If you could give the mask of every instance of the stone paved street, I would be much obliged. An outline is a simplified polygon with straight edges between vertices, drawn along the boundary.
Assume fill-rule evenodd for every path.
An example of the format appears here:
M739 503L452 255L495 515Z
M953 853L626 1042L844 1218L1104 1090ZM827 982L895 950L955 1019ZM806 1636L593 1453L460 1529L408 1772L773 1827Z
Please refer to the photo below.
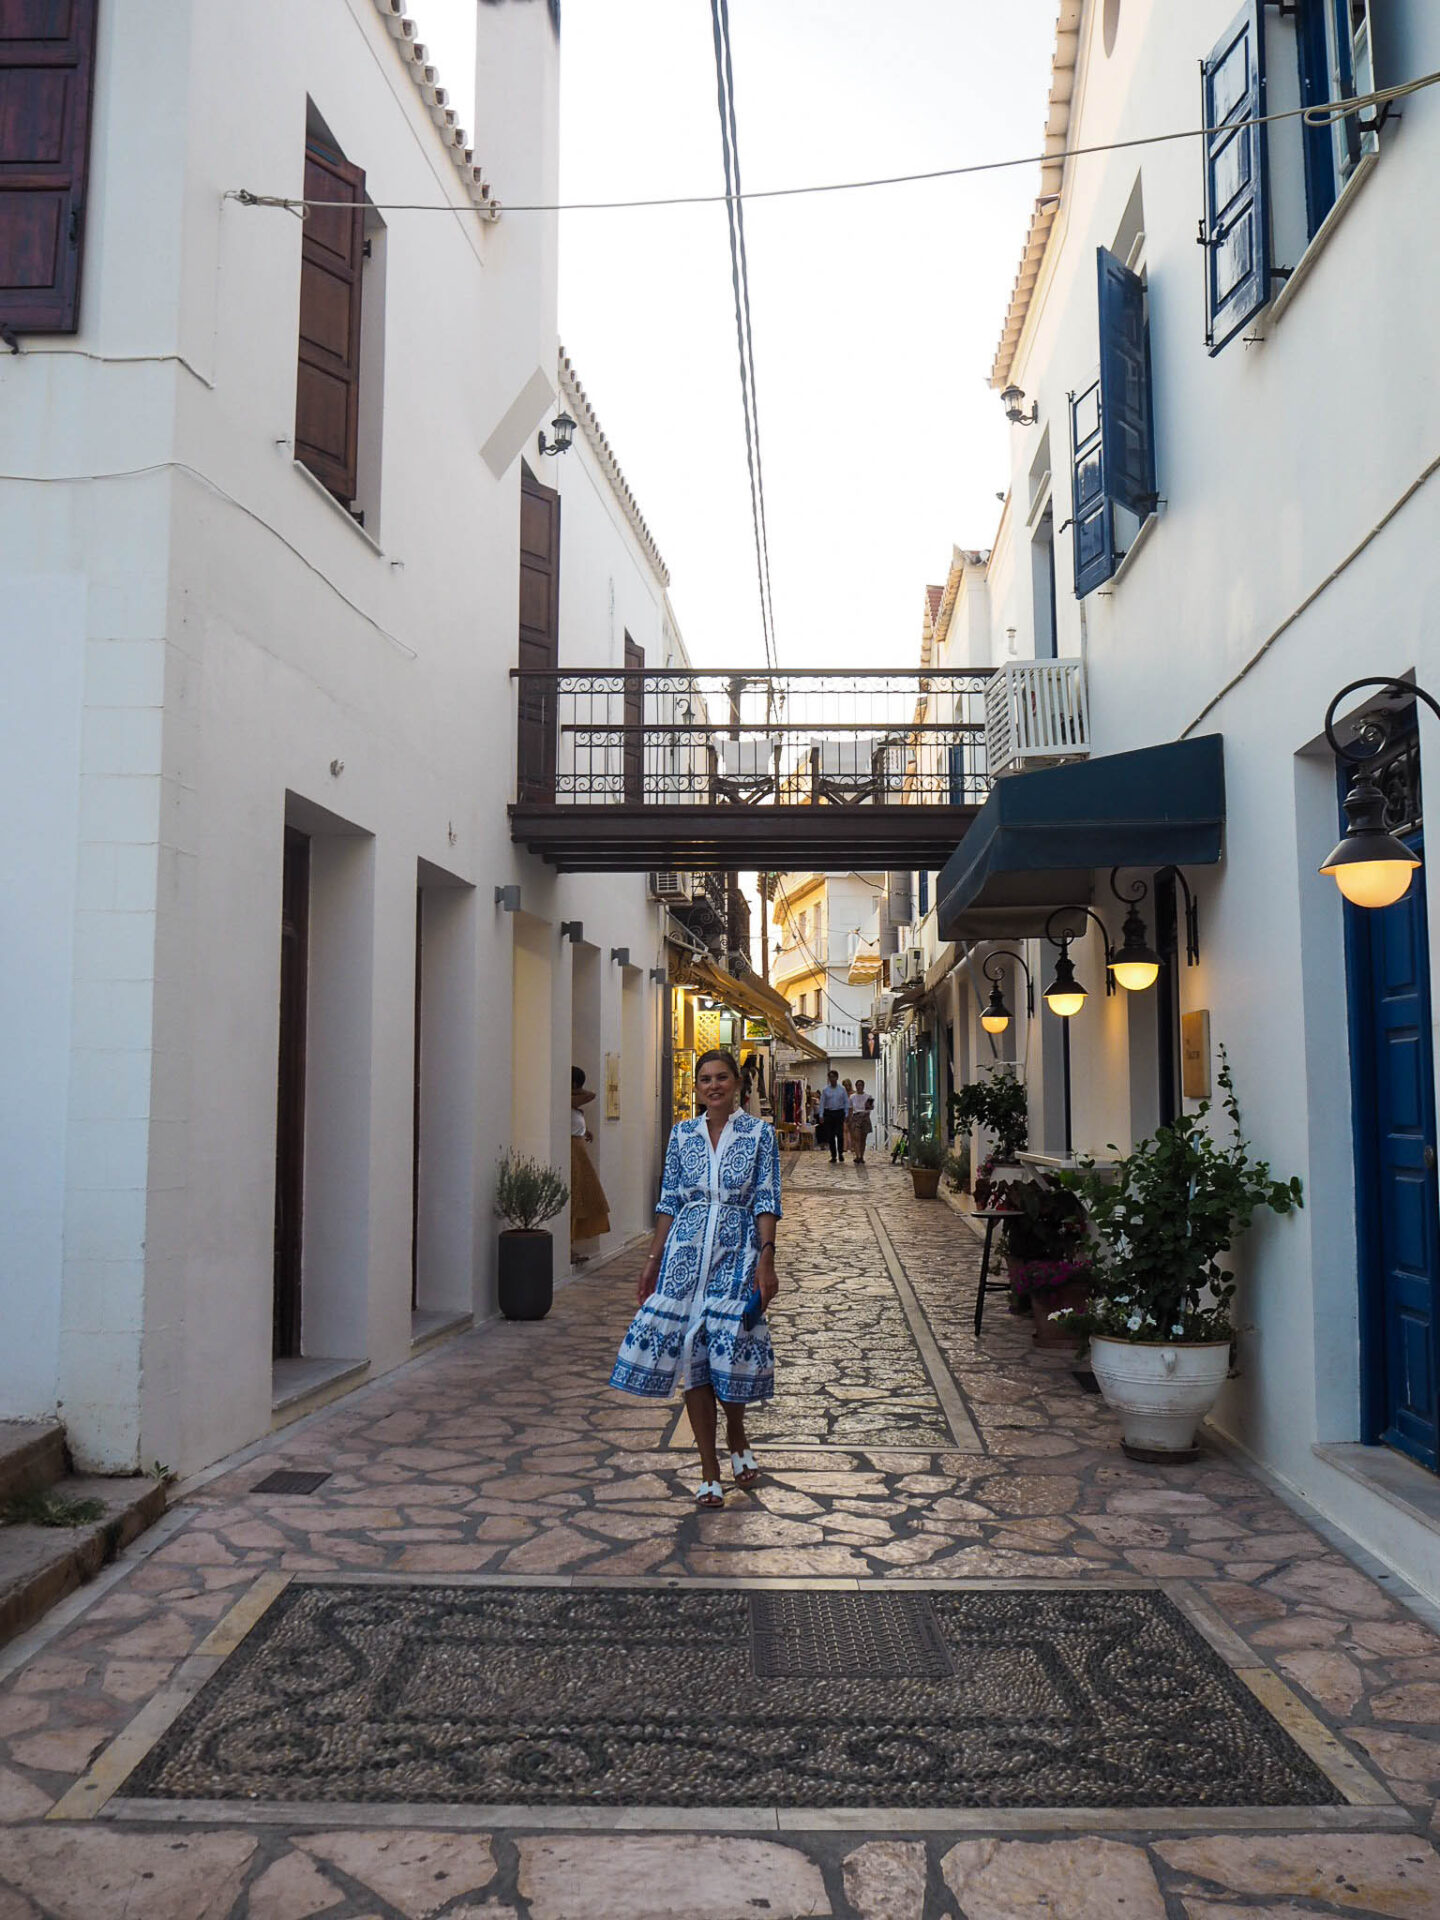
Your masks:
M10 1651L0 1696L0 1920L465 1920L836 1915L871 1920L1000 1920L1013 1914L1059 1920L1238 1920L1239 1914L1440 1916L1440 1638L1237 1464L1209 1450L1196 1467L1161 1469L1125 1461L1108 1411L1074 1382L1068 1353L1035 1353L1026 1326L993 1301L980 1342L971 1334L977 1243L945 1204L914 1202L907 1179L883 1165L833 1170L802 1160L791 1168L775 1312L780 1395L762 1427L765 1480L714 1514L694 1511L692 1458L672 1443L676 1407L620 1398L604 1382L631 1304L636 1255L563 1288L545 1323L486 1326L282 1433L180 1495L174 1512L113 1571ZM1155 1583L1206 1618L1256 1692L1322 1746L1367 1804L1245 1816L924 1812L898 1820L697 1810L671 1821L597 1808L475 1823L440 1808L137 1803L123 1783L175 1709L170 1691L208 1672L291 1575L432 1579L909 1581ZM252 1491L278 1465L329 1471L318 1493L291 1498Z

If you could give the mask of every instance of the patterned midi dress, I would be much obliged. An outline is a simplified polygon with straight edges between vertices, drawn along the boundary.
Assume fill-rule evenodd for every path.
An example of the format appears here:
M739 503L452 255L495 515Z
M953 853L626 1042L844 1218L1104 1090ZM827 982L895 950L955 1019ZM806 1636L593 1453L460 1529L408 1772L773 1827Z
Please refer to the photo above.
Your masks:
M774 1396L774 1362L770 1333L763 1317L749 1332L742 1325L743 1304L753 1285L759 1248L756 1217L782 1212L778 1147L771 1123L739 1111L732 1115L713 1149L705 1116L676 1124L669 1137L657 1213L673 1216L656 1288L632 1320L612 1372L610 1385L640 1396L669 1397L678 1382L684 1390L709 1384L725 1402L761 1402Z

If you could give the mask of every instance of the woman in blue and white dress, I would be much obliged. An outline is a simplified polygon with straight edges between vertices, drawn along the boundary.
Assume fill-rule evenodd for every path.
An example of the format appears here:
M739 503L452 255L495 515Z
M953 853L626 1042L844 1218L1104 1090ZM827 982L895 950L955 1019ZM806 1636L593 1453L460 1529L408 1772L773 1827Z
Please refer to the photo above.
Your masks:
M639 1309L626 1334L611 1376L611 1386L642 1396L668 1398L679 1378L704 1473L696 1498L702 1508L724 1505L717 1450L717 1400L723 1408L734 1481L743 1488L755 1484L760 1470L745 1433L745 1407L774 1396L774 1363L770 1336L763 1314L776 1294L775 1241L781 1206L778 1148L771 1124L737 1109L741 1075L731 1054L716 1050L701 1055L694 1083L702 1114L673 1127L667 1148L654 1237L637 1285ZM749 1329L743 1324L747 1298L758 1291L762 1316Z

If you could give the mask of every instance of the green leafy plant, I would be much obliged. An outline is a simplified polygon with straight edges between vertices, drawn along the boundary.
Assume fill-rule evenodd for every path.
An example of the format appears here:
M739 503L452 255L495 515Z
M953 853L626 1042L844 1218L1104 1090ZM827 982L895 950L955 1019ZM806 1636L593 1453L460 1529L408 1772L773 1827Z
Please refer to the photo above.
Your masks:
M971 1172L972 1164L970 1147L966 1142L950 1153L945 1162L945 1176L952 1192L960 1193L968 1191L971 1183Z
M498 1162L494 1211L515 1229L533 1231L560 1213L568 1202L569 1190L558 1169L509 1150Z
M908 1147L908 1163L910 1167L937 1171L943 1167L948 1156L945 1144L932 1136L910 1139Z
M1060 1177L1087 1204L1098 1243L1088 1312L1067 1314L1064 1324L1077 1332L1136 1342L1213 1343L1233 1338L1234 1275L1218 1263L1261 1209L1285 1216L1304 1204L1300 1179L1275 1180L1266 1161L1251 1159L1226 1053L1222 1046L1217 1078L1232 1139L1224 1146L1211 1133L1211 1102L1163 1127L1117 1162L1113 1177L1086 1170Z
M1048 1172L1035 1178L1002 1180L991 1183L986 1204L1007 1214L1002 1227L1011 1282L1017 1292L1048 1291L1089 1275L1091 1262L1087 1239L1087 1215L1080 1197Z
M1028 1096L1025 1084L1010 1067L998 1068L986 1078L969 1083L950 1097L950 1118L952 1131L964 1131L975 1125L983 1126L995 1136L995 1159L1010 1162L1026 1147L1028 1140Z
M52 1489L39 1489L13 1496L7 1501L1 1517L6 1525L28 1524L54 1528L76 1528L93 1523L103 1518L106 1510L104 1502L97 1498L76 1499L57 1493Z

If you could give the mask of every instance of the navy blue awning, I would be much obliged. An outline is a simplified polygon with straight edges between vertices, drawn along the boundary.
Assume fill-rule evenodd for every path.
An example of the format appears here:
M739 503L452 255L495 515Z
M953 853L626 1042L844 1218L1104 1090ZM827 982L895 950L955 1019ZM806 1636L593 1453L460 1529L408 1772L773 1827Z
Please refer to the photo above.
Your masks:
M1222 736L1215 734L998 779L976 819L942 871L937 886L937 929L940 939L1019 938L1043 934L1046 919L1055 908L1090 903L1096 870L1214 864L1221 859L1225 810Z

